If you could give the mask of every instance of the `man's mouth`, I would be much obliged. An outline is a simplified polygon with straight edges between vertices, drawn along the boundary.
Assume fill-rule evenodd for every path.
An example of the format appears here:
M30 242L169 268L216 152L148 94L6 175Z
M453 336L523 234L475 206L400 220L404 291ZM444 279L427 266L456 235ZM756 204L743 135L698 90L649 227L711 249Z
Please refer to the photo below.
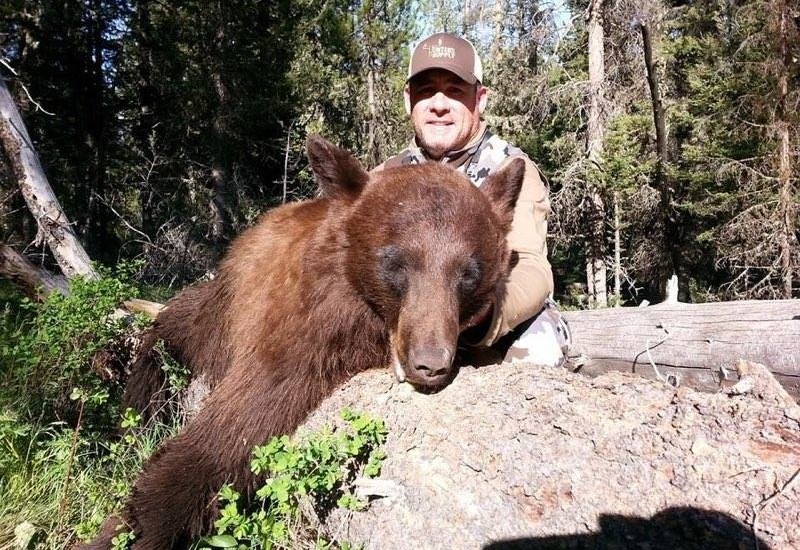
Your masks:
M438 133L448 132L450 128L454 127L454 123L445 121L431 121L427 123L427 126L431 132Z

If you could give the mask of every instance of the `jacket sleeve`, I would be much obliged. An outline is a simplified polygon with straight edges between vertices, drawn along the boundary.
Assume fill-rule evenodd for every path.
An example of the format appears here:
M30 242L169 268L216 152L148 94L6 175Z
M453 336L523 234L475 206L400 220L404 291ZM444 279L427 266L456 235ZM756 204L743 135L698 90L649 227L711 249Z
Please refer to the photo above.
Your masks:
M476 345L481 346L489 346L513 329L519 324L537 314L543 308L545 300L553 291L554 286L552 270L547 257L547 220L550 210L548 191L538 167L528 157L521 157L525 159L526 167L522 188L515 210L511 229L507 238L508 247L519 254L519 261L510 274L507 282L506 295L499 307L495 306L492 322L486 334ZM498 169L503 169L514 157L505 160Z

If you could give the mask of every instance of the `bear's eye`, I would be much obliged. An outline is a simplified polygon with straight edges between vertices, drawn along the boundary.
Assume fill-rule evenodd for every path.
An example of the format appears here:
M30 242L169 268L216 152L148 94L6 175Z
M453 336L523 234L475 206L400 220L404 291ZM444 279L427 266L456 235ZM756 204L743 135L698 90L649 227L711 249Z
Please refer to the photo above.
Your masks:
M405 256L400 248L393 245L389 245L378 250L378 274L381 280L389 286L396 294L400 295L404 294L407 289L408 282L407 273L407 264Z
M482 273L481 265L480 261L473 257L470 257L468 261L461 267L459 282L459 289L464 294L468 294L476 290L480 281Z

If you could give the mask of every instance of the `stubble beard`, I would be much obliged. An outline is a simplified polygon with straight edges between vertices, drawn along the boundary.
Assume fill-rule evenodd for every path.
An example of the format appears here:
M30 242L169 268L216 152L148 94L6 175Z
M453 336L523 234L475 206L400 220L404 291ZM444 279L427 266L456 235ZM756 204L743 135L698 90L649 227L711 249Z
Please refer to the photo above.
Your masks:
M433 160L440 160L449 150L443 145L437 145L428 143L422 136L419 140L419 144L425 152L427 156Z
M436 141L430 142L426 139L426 135L424 131L424 126L420 127L415 126L415 132L417 145L423 150L428 158L432 160L439 161L446 155L462 149L480 128L479 119L470 130L468 137L463 143L459 144L454 143L455 139L459 139L460 135L459 131L455 137L445 142L444 140L437 140L437 135L432 136Z
M452 151L452 143L430 142L426 139L425 134L422 128L417 128L416 135L417 143L423 150L428 157L433 160L439 160L448 153Z

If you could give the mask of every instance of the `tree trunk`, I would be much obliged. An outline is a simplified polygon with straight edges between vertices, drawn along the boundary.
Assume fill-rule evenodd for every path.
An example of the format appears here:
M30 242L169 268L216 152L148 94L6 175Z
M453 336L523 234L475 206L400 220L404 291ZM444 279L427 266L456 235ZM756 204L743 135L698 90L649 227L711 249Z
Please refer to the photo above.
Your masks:
M736 359L745 359L766 365L793 396L800 397L800 299L772 301L744 301L697 304L663 304L650 307L573 311L563 313L572 330L573 342L569 352L576 364L582 364L581 371L591 375L614 370L639 373L649 377L674 377L671 381L697 389L715 390L731 380L728 370Z
M212 51L214 58L212 66L212 79L218 102L213 126L215 147L214 158L207 186L211 191L209 206L211 217L211 229L209 237L214 241L220 254L222 253L222 244L229 238L231 231L231 223L225 200L226 185L231 167L231 116L230 94L223 74L228 44L228 37L226 31L228 14L224 2L218 2L217 6L219 21L216 29Z
M618 191L614 191L613 198L614 222L614 300L617 307L621 306L621 277L622 271L621 258L622 254L621 233L621 211L619 195Z
M800 492L787 486L800 466L800 442L797 437L800 411L765 372L756 372L765 384L762 401L751 396L708 395L615 372L591 379L556 369L520 364L461 369L453 384L436 394L418 394L405 385L394 384L388 371L374 371L358 375L320 406L303 430L331 423L345 406L382 417L387 426L386 458L379 479L356 480L356 494L373 500L364 512L336 510L324 518L323 532L369 550L444 549L482 550L623 548L644 549L755 548L754 536L762 549L797 548L800 543ZM781 497L764 506L764 499L786 486Z
M783 296L787 299L792 298L793 269L792 262L792 241L795 237L794 232L795 208L792 185L793 178L790 148L791 139L790 135L791 127L788 120L789 73L792 61L788 42L789 24L788 6L785 0L779 0L777 14L779 19L778 30L779 67L778 86L778 103L776 111L776 122L778 138L778 155L779 163L778 172L779 188L780 233L779 242L781 275L783 286Z
M648 86L650 91L651 101L653 112L654 124L656 131L656 143L658 167L658 173L659 177L663 177L665 167L667 163L667 144L666 121L665 113L662 99L659 88L659 82L657 70L657 61L654 60L653 51L653 41L650 29L650 23L643 22L639 25L643 41L643 45ZM663 182L658 180L659 188L663 187Z
M294 120L289 125L287 131L286 144L284 154L283 179L282 180L282 199L281 204L286 204L288 187L288 167L291 148L291 139Z
M102 0L94 0L92 9L93 17L91 37L92 45L89 57L92 67L91 71L95 99L94 104L94 115L92 119L93 149L94 147L95 160L93 168L92 189L95 193L102 195L106 184L107 140L106 121L105 80L104 67L105 59L104 52L105 52L103 31L104 23L103 19ZM97 206L95 206L92 218L93 224L86 227L92 227L93 231L100 230L104 232L108 230L107 226L101 221ZM97 202L92 198L89 205L93 205Z
M375 80L374 63L371 55L368 54L366 61L367 65L367 107L368 111L367 130L366 160L368 166L375 166L380 163L378 152L376 132L378 121L375 88Z
M57 291L63 294L68 294L68 283L65 277L56 276L43 269L37 267L26 258L4 243L0 243L0 276L9 280L16 286L28 297L35 300L42 300L49 292Z
M673 205L674 199L674 183L668 171L669 158L667 144L666 114L660 90L658 71L658 62L654 56L653 38L650 23L644 21L639 23L643 44L647 80L650 92L654 124L656 132L656 145L657 159L654 186L659 192L664 226L661 238L663 253L667 263L666 268L659 281L659 286L663 287L662 283L673 274L679 273L680 246L677 214Z
M496 0L493 19L494 34L491 49L491 58L493 63L499 63L504 51L504 43L505 21L508 16L507 11L507 0Z
M69 283L64 276L54 275L49 272L34 265L26 258L4 243L0 243L0 277L7 279L32 300L43 300L46 296L55 291L65 295L69 294ZM115 316L127 316L131 313L143 313L154 319L166 307L162 304L146 300L131 298L123 302L126 311L116 310Z
M76 275L92 278L97 276L85 251L78 240L74 231L58 200L55 196L36 155L30 137L4 80L0 77L0 140L6 155L17 179L27 204L38 224L40 238L46 241L65 276L70 278Z
M214 242L222 242L226 240L230 232L230 219L225 201L225 188L226 184L224 171L219 165L215 165L212 169L210 174L208 187L211 189L211 197L209 201L209 205L211 214L211 236Z
M588 43L589 103L587 127L587 156L598 165L602 164L604 130L604 86L605 82L603 18L604 0L591 0L588 13Z
M589 96L586 149L588 159L595 173L602 174L603 166L604 112L604 98L603 89L605 80L603 18L604 0L591 0L588 12L588 32ZM588 204L587 211L587 244L586 261L587 283L590 298L595 305L601 307L607 306L605 243L605 204L599 189L593 182L595 176L590 176L587 185Z
M155 108L158 93L153 78L153 31L151 17L151 4L149 0L139 1L136 15L134 33L139 52L139 59L136 67L138 76L137 97L139 110L138 119L134 128L134 134L143 159L152 153L151 149L155 146L155 130L157 122L155 115ZM152 201L154 194L153 184L148 177L142 184L138 191L142 233L152 235L156 233L156 218L153 213Z
M783 288L783 294L786 299L792 298L793 275L794 269L792 265L792 242L795 238L794 233L794 225L796 205L793 200L792 179L791 175L792 169L789 150L790 145L789 124L784 121L779 125L780 143L780 165L779 172L780 192L779 201L781 216L780 245L780 259Z

